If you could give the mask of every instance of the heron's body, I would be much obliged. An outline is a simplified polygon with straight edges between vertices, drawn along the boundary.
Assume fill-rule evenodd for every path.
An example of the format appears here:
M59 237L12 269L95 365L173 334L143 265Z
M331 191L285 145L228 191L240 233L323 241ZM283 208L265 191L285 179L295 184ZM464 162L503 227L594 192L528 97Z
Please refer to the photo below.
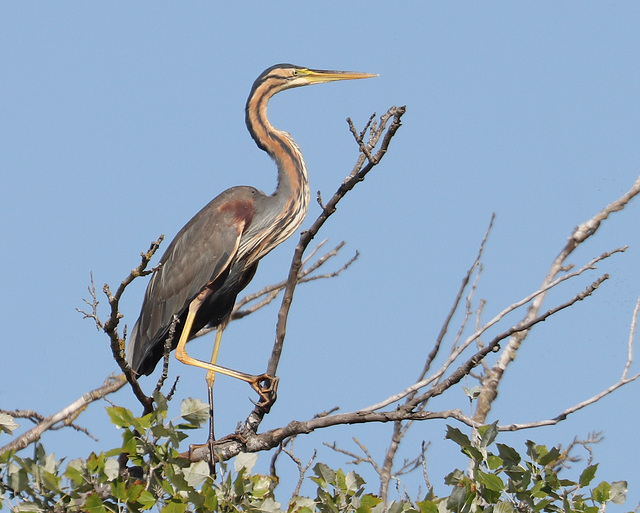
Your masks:
M238 294L253 278L260 259L295 232L305 217L309 202L309 187L305 164L300 149L289 134L273 127L267 119L267 102L274 94L289 88L337 80L367 78L370 74L312 70L288 64L280 64L265 70L253 85L246 106L246 121L248 129L258 146L272 157L278 167L278 184L274 193L268 196L252 187L242 186L230 188L213 199L184 226L169 245L148 286L139 318L132 332L129 345L128 362L137 374L150 374L163 356L165 342L174 318L179 318L173 340L176 357L185 363L209 369L207 380L211 391L215 371L248 381L265 400L263 384L269 377L248 375L216 365L217 351L221 334L228 320ZM187 356L184 346L201 328L218 326L218 332L211 364Z
M130 364L138 374L150 374L163 354L164 343L174 316L179 318L173 338L173 350L177 345L186 319L189 304L207 285L214 291L201 306L196 314L192 329L192 335L209 324L212 328L221 323L231 312L237 295L250 281L257 267L257 262L252 264L245 255L238 255L238 247L256 214L256 205L267 198L264 194L250 187L235 187L224 192L209 203L181 229L169 246L160 261L160 266L154 275L147 289L142 309L145 314L141 316L133 331L133 342L144 341L141 352L135 352Z

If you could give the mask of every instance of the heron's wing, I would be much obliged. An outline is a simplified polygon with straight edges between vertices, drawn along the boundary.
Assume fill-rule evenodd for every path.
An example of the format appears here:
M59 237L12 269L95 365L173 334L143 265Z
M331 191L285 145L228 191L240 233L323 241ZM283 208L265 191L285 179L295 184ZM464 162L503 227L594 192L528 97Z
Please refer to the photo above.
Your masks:
M163 354L161 346L174 316L180 316L188 307L191 301L208 285L228 271L235 258L241 237L245 228L251 221L252 207L223 194L207 205L183 227L171 243L160 261L160 267L154 274L147 288L140 316L132 333L128 354L129 362L134 370L145 372L144 367L151 365L150 373L158 360L150 355ZM149 358L156 361L145 362Z

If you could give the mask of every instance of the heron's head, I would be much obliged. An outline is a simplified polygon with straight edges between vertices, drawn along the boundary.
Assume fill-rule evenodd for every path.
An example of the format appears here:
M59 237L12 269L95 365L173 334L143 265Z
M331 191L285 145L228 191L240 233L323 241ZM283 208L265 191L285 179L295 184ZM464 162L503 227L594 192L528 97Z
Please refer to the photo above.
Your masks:
M271 94L269 96L286 89L297 87L334 81L360 79L374 77L378 75L366 73L345 71L321 70L311 69L291 64L278 64L267 69L261 74L255 82L252 89L252 93L262 84L269 85L268 90Z

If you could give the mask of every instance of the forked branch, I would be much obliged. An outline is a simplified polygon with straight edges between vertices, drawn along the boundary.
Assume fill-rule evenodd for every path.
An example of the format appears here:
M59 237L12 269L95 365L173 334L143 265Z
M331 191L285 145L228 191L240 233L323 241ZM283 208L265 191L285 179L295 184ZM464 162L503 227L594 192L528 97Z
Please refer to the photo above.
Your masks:
M620 211L640 192L640 175L629 190L619 198L607 206L588 220L575 228L569 237L566 244L554 260L542 283L541 289L548 289L549 285L558 279L558 275L565 271L566 260L580 244L596 233L602 222L608 218L612 213ZM483 380L481 393L478 400L475 417L478 422L484 423L494 401L497 396L498 386L508 366L514 359L517 351L527 336L527 332L523 331L513 335L506 346L495 364ZM546 296L546 290L532 301L523 321L535 317L538 313Z

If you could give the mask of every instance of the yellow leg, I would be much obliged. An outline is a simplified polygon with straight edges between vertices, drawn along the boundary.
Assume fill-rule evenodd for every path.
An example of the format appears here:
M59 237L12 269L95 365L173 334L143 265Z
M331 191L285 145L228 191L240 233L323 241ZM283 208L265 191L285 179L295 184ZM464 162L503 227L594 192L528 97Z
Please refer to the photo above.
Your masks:
M224 329L223 327L219 327L216 333L216 335L210 363L215 366L217 361L219 351L222 334ZM212 388L215 380L215 371L211 369L207 372L206 380L209 387Z
M214 450L215 438L214 429L215 425L214 418L214 391L215 371L210 369L207 373L206 378L208 391L209 411L209 435L208 439L209 453L209 464L212 475L216 476L215 465L215 459ZM220 345L221 337L224 330L224 325L220 325L217 330L211 358L211 364L215 365L217 361Z
M176 358L183 363L208 370L207 381L213 383L214 377L216 372L247 382L259 394L260 398L258 405L263 406L270 406L275 399L278 379L267 374L257 375L252 375L227 368L214 363L214 359L217 359L217 354L223 329L219 329L217 334L212 357L212 362L206 362L189 356L186 351L186 344L192 329L195 316L202 302L207 295L206 290L191 302L186 320L175 352Z
M227 375L241 380L251 384L256 381L257 376L244 373L194 358L188 355L185 348L193 323L196 314L190 310L187 317L178 345L175 352L176 358L183 363Z
M207 381L209 405L209 439L205 445L191 445L189 453L190 460L194 450L207 446L209 451L209 465L211 473L215 477L215 459L214 448L216 443L214 433L214 410L213 389L216 371L223 374L248 382L260 397L259 406L269 409L275 400L278 381L278 377L272 377L266 374L255 376L230 369L217 365L217 361L222 334L226 326L226 322L221 323L218 327L211 358L209 363L193 358L187 354L185 347L191 333L195 316L203 301L211 291L204 290L191 302L187 316L175 353L178 360L185 364L207 369L206 381Z

